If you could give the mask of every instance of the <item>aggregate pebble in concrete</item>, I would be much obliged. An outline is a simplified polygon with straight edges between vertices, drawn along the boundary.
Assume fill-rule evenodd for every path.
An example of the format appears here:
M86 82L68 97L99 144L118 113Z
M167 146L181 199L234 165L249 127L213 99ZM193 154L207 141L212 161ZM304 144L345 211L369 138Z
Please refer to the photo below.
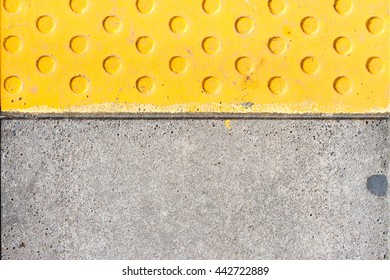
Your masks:
M232 120L228 130L223 120L3 120L1 131L2 142L1 157L1 255L3 259L384 259L389 257L389 195L377 196L367 189L367 179L376 174L389 177L389 123L385 120Z
M387 176L383 175L373 175L369 177L367 181L367 189L373 194L379 196L384 196L387 194L388 188L388 183Z

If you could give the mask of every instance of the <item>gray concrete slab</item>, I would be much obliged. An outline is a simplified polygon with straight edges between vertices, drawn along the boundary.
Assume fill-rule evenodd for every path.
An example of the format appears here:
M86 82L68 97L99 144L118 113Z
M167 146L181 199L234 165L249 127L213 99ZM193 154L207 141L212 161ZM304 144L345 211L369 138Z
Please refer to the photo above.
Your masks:
M389 196L386 184L389 173L389 122L385 120L233 120L229 131L222 120L3 120L1 130L2 143L1 152L1 235L3 259L380 259L389 258Z

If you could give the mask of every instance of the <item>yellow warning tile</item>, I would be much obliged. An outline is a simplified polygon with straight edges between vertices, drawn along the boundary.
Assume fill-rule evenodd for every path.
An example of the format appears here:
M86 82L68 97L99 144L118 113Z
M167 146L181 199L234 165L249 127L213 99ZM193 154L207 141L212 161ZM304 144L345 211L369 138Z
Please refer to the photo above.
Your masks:
M371 113L388 113L390 109L389 76L389 0L323 0L319 1L307 0L115 0L3 0L1 10L1 112L34 113L160 113L214 113L360 114Z

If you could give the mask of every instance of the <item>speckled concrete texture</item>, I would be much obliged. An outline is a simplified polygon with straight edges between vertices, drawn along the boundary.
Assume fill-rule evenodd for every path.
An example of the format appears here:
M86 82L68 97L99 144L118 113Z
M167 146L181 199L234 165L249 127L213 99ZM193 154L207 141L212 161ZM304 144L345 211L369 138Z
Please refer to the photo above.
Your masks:
M382 259L389 258L389 195L373 191L368 187L383 184L384 176L389 177L389 122L385 120L232 120L230 131L222 120L3 120L1 130L2 143L1 148L1 255L3 259ZM367 182L369 177L383 180Z

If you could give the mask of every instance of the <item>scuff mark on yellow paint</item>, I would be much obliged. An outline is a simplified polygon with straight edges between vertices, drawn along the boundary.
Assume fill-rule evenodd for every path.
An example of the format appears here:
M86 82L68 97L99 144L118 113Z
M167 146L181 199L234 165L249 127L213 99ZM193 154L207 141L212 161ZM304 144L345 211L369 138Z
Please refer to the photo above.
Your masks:
M230 131L232 130L231 121L232 120L225 120L225 122L224 122L227 129Z

